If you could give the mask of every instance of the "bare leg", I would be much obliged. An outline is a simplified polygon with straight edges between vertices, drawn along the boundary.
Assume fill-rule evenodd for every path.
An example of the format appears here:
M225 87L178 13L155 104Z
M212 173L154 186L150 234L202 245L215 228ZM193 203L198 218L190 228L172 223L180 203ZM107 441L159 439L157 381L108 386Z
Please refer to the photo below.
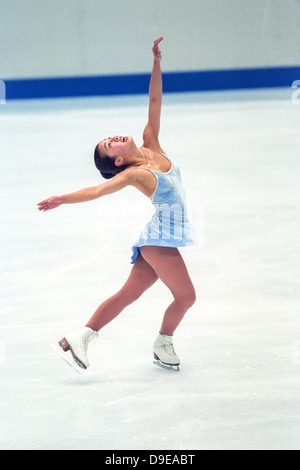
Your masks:
M153 269L157 275L171 291L175 299L165 312L160 332L163 335L172 335L180 323L188 309L195 303L196 297L195 290L182 257L178 249L176 248L149 246L140 247L142 256Z
M155 283L158 277L149 264L140 256L139 256L132 269L128 279L121 290L100 305L89 321L86 326L95 331L98 331L120 314L127 306L136 300L148 289Z

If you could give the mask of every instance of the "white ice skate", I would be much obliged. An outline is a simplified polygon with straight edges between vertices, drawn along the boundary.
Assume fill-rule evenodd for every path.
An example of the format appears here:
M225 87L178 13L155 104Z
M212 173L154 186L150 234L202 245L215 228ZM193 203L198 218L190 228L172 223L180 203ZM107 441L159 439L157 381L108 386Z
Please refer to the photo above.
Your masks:
M176 354L173 345L172 336L170 336L159 334L154 344L153 350L154 354L154 360L155 358L154 364L166 369L179 371L180 359Z
M79 373L83 373L89 366L87 355L88 346L91 341L95 339L99 336L97 332L85 326L84 328L68 334L60 341L59 340L58 346L52 346L59 356L64 360Z

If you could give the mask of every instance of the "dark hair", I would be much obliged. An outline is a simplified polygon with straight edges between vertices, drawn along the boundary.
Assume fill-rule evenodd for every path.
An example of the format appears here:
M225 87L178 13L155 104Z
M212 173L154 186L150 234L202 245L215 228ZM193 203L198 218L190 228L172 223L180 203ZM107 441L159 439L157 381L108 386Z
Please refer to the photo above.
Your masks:
M125 170L128 166L128 165L115 166L115 161L117 157L110 157L101 153L99 148L99 144L97 144L97 145L94 152L94 158L95 164L97 168L100 172L103 178L107 179L111 179L112 178L117 174Z

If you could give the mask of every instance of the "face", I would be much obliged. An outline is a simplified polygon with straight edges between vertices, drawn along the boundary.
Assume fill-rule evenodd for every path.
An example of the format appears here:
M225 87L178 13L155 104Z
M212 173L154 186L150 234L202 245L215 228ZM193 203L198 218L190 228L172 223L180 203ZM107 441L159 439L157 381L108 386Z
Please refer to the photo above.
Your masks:
M100 152L110 157L117 157L116 164L124 164L124 159L130 155L132 151L132 149L134 142L132 137L128 137L118 136L110 137L103 140L99 143ZM123 161L120 163L120 159Z

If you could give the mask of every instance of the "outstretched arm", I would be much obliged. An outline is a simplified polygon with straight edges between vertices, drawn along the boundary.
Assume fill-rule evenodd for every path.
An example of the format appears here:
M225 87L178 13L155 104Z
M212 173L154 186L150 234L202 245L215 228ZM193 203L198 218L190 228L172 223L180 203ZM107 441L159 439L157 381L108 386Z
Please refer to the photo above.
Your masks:
M160 49L159 48L159 43L163 40L163 36L154 41L153 52L154 56L154 60L150 83L149 88L149 107L148 122L146 126L143 134L144 146L150 148L154 150L160 149L159 141L158 139L160 127L160 121L162 101L162 78L161 67L160 63L162 58Z
M133 173L129 171L124 171L115 176L113 179L105 183L96 186L90 187L77 191L67 194L59 196L54 196L46 199L38 203L38 209L45 212L49 210L54 209L64 204L69 204L85 202L93 200L109 194L117 192L125 187L134 183Z

